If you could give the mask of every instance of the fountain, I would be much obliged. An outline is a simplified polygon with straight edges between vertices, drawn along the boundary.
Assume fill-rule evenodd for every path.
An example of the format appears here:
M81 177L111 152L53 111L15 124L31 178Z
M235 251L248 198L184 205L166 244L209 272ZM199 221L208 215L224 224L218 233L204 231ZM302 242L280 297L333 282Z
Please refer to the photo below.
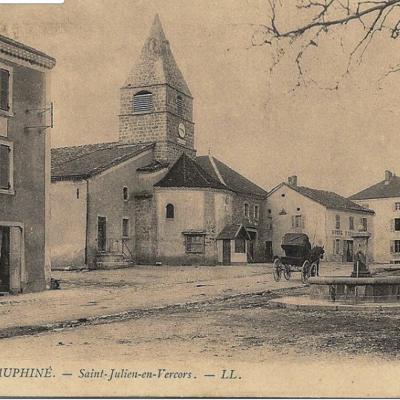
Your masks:
M392 308L400 306L400 276L391 276L377 277L372 275L369 269L368 256L368 241L371 235L368 232L360 231L353 234L354 257L353 270L350 276L313 277L309 279L310 291L310 296L295 296L278 299L272 301L276 306L280 307L300 309L305 308L310 309L331 309L335 310L356 308L354 309L367 308L365 309L388 307Z

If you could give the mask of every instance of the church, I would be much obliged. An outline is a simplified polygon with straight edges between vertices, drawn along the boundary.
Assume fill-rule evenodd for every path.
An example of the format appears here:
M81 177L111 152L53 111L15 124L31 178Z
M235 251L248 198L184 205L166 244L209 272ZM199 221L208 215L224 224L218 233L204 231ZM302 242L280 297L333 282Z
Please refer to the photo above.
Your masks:
M272 261L272 223L267 211L267 192L210 154L198 157L195 146L195 124L193 118L193 96L176 62L158 16L156 16L139 58L120 90L119 141L52 149L50 243L52 264L53 268L72 266L94 268L118 268L135 264L226 265Z

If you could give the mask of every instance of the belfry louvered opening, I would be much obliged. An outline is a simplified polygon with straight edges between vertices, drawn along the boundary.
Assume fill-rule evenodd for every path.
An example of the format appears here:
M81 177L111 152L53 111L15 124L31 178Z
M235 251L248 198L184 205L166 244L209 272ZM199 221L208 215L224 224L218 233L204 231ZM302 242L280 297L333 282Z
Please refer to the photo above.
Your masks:
M142 91L140 92L139 92L134 95L133 104L134 111L135 113L148 112L153 110L153 96L151 92L146 91Z
M178 95L177 98L177 113L179 116L183 116L183 101L182 96Z

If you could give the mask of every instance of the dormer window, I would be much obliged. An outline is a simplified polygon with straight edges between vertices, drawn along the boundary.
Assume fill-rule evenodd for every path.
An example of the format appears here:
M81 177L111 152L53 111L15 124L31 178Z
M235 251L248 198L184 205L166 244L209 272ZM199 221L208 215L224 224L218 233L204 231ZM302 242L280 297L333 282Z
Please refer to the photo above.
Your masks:
M183 115L183 99L181 95L178 95L177 98L177 114L182 117Z
M174 205L172 204L167 204L166 209L166 218L169 219L173 219L174 217Z
M147 91L140 91L134 95L133 102L134 113L140 113L149 112L153 110L153 96L151 92Z

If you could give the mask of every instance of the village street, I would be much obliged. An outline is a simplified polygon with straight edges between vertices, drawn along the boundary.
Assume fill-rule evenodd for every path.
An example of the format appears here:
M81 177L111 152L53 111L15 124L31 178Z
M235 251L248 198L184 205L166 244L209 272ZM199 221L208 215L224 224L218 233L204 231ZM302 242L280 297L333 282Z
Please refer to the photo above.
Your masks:
M399 389L391 382L400 375L399 349L399 317L396 313L360 312L304 312L270 308L267 300L281 295L306 293L308 289L301 284L298 273L289 281L273 282L270 264L238 267L139 267L123 270L83 272L56 272L55 276L61 279L62 290L5 298L0 306L2 325L0 345L1 355L8 364L1 367L21 367L52 368L53 380L27 380L27 384L18 388L18 393L57 394L76 394L74 387L86 395L176 395L183 390L189 395L206 394L208 382L225 394L246 395L345 395L353 386L358 388L357 395L398 394ZM31 336L11 336L30 333L12 329L12 319L15 326L48 324L48 332L32 329ZM349 274L351 266L325 265L321 273L328 275ZM121 378L123 368L129 372L153 371L153 378ZM166 371L190 373L191 378L179 379L165 377ZM12 394L12 379L4 380L6 393ZM74 323L56 326L49 323L72 320L82 318ZM359 379L371 385L355 385ZM29 315L34 308L36 320ZM101 378L90 375L96 371ZM310 386L310 376L315 381ZM236 379L220 379L231 376ZM332 382L341 382L340 387Z

